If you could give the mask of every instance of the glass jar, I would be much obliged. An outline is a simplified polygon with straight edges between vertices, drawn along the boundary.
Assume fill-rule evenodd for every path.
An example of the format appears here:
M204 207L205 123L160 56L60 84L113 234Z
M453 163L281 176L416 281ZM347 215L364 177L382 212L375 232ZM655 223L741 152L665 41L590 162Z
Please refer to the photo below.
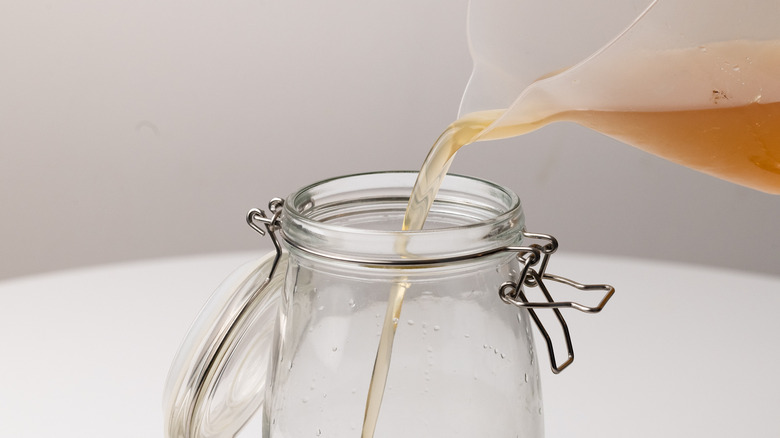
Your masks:
M609 285L584 285L546 272L549 257L558 247L553 236L525 232L522 204L512 191L480 179L450 175L445 178L422 231L400 231L416 172L387 172L345 176L316 183L269 204L271 216L256 208L249 211L246 222L258 232L269 235L277 251L239 268L223 282L204 307L181 346L170 371L165 390L166 435L170 438L232 438L262 405L264 438L339 437L515 437L538 438L544 436L539 373L529 321L533 321L545 339L554 374L573 363L571 340L560 308L572 308L593 314L600 311L615 291ZM582 290L602 290L606 293L596 307L553 299L545 283L556 282ZM558 364L550 338L534 309L551 309L561 324L569 358ZM525 295L528 288L538 288L546 300L532 303Z
M374 437L541 437L543 433L542 407L538 367L534 352L528 313L504 304L497 292L505 281L518 281L519 264L516 255L501 249L519 244L525 220L518 196L506 189L477 179L447 176L422 231L404 232L399 231L416 173L378 173L337 178L309 186L287 198L281 217L281 234L290 258L280 310L279 332L264 414L264 435L273 438L318 436L325 437L360 437L366 409L366 401L391 294L403 294L400 312L390 325L397 325L384 395Z

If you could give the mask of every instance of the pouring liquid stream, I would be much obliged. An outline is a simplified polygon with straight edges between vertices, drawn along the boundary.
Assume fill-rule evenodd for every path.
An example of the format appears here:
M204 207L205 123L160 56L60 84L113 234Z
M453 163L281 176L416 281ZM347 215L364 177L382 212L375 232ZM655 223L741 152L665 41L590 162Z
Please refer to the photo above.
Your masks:
M463 118L450 125L440 136L431 150L415 185L414 191L421 200L417 202L410 201L406 211L402 228L403 231L414 231L422 229L431 205L454 156L455 152L463 146L471 142L504 111L495 111ZM373 438L379 415L389 370L393 343L405 293L409 286L405 279L398 279L391 288L368 393L361 438ZM399 239L396 245L398 253L406 253L406 239Z
M577 123L674 162L732 182L769 193L780 194L780 102L763 103L757 101L741 106L719 106L717 98L707 107L677 110L673 108L656 111L567 110L527 123L495 127L490 127L506 113L505 109L482 111L468 114L455 121L440 135L425 159L412 192L403 222L403 231L421 230L434 199L457 151L463 146L478 141L519 136L556 121L568 121ZM388 375L394 337L408 283L400 278L391 290L368 394L361 438L373 438ZM768 46L776 57L766 62L775 68L770 73L780 78L780 41L754 42L756 52L766 53ZM714 46L729 51L729 43L722 43L722 47ZM405 251L404 242L399 241L399 251ZM742 43L740 50L751 50ZM663 62L662 58L647 62Z

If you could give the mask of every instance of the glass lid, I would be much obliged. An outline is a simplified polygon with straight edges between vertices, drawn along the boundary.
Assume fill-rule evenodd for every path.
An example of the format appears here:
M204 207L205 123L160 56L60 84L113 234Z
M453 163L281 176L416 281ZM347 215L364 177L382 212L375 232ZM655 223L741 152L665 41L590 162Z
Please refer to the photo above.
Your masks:
M266 381L280 296L287 264L286 255L282 255L272 277L268 278L276 255L275 251L259 259L248 263L235 270L214 292L192 325L177 354L168 375L163 401L166 438L202 438L233 437L263 404Z

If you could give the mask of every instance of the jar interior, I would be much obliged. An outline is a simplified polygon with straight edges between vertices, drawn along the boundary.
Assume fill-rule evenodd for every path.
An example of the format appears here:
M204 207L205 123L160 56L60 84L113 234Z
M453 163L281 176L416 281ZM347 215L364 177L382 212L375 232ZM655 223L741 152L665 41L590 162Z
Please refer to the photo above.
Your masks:
M356 229L382 231L400 231L413 183L415 172L394 172L388 173L358 175L325 181L305 188L292 197L294 210L313 221ZM429 212L424 229L433 230L467 226L494 219L519 206L519 201L513 192L488 182L461 176L447 176ZM360 186L354 186L353 178L360 179Z
M422 231L401 231L408 200L417 176L417 172L380 172L339 177L313 184L294 193L285 201L282 231L286 242L296 248L347 260L386 260L392 263L400 259L422 261L478 253L516 244L525 221L518 196L508 189L486 181L465 176L449 175L445 178ZM398 249L403 240L403 250Z

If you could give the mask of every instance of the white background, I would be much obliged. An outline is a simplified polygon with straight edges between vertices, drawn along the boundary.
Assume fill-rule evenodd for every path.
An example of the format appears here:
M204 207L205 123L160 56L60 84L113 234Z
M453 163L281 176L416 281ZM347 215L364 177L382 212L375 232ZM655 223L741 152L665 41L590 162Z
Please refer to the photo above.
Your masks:
M534 328L541 375L547 438L654 438L658 437L773 438L780 436L776 412L780 411L780 383L776 370L780 352L776 334L780 331L776 310L780 304L780 277L620 257L601 257L559 254L551 264L557 272L581 281L609 280L618 290L603 312L595 316L564 310L576 352L574 364L558 375L552 375L542 338ZM162 438L165 418L161 404L167 371L187 329L202 304L226 273L256 256L253 251L135 262L88 268L0 282L0 344L7 353L0 368L0 437L48 438ZM565 354L560 330L551 314L541 315L561 354ZM238 435L243 438L260 438L261 422L258 416ZM569 295L589 304L595 297L588 293ZM555 287L555 297L567 291Z
M393 1L150 1L27 0L0 4L0 278L116 261L183 254L259 248L258 237L243 223L245 211L322 178L357 172L417 168L434 139L454 117L472 66L466 36L467 0ZM525 137L469 147L460 152L452 170L493 180L515 189L524 201L529 230L555 234L565 250L659 258L778 273L780 199L714 179L667 162L577 126L558 123ZM577 35L561 34L556 46Z

